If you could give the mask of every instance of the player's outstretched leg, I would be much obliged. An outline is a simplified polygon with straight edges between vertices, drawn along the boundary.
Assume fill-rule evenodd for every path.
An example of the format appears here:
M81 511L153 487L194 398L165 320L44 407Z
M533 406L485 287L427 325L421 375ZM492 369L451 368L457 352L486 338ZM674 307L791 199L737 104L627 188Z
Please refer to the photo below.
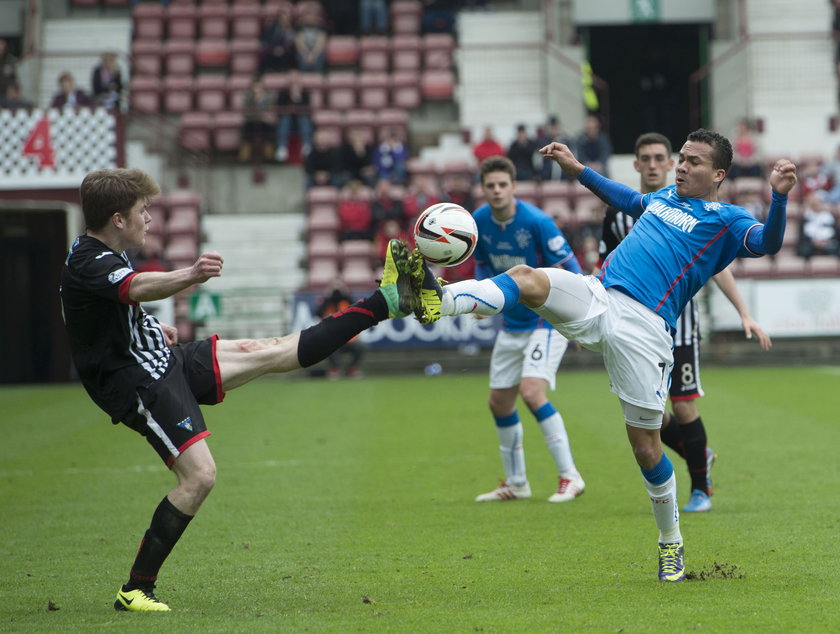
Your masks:
M440 282L431 271L419 250L415 248L411 255L412 265L412 282L415 294L419 297L419 303L415 310L415 315L420 324L429 324L441 319L441 304L443 292Z
M135 611L158 612L170 611L169 606L157 599L154 593L154 585L144 588L138 588L126 591L123 586L118 592L114 604L115 610L122 611Z
M414 278L412 268L412 263L407 246L402 240L392 239L389 243L386 255L381 283L379 289L386 301L389 312L389 317L405 317L415 312L418 308L419 293L415 289L413 283Z
M682 543L669 543L667 544L659 543L659 579L663 581L674 582L678 582L683 581L685 577L684 562L684 549Z

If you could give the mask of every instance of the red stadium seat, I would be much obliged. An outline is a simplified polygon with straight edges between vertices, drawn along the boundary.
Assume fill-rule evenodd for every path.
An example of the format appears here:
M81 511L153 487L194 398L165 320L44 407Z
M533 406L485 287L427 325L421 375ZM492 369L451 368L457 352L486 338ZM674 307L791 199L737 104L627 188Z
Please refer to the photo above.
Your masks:
M134 26L134 37L139 40L144 40L161 41L164 36L164 23L165 9L159 4L141 3L134 7L132 14Z
M539 187L537 183L533 181L517 181L515 193L516 197L526 202L539 206L540 202Z
M241 112L244 107L244 100L245 94L252 83L252 79L250 75L233 75L228 78L227 83L228 101L229 107L232 111Z
M313 186L307 191L306 196L307 207L310 208L315 204L323 203L332 205L334 207L336 206L339 198L339 191L337 188L330 186Z
M374 110L378 110L387 107L389 103L390 83L388 74L382 73L362 73L358 79L359 105L363 108Z
M361 71L372 72L386 72L389 70L390 44L389 38L382 36L370 35L368 36L362 36L359 41L359 63Z
M192 77L168 76L164 78L163 84L164 94L163 92L164 109L167 113L174 114L181 114L193 110L194 81Z
M197 152L206 152L210 150L212 146L211 137L212 125L212 119L209 113L193 111L182 114L180 124L179 140L182 147Z
M358 62L359 56L359 44L358 40L355 36L343 35L331 35L328 39L326 47L326 62L328 66L335 67L340 67L353 66Z
M310 259L309 263L308 280L308 286L321 288L329 283L333 283L338 276L338 265L336 259L331 258L327 259Z
M205 68L226 69L230 58L230 50L226 39L218 38L212 38L210 39L201 39L196 45L195 61L197 66Z
M252 39L235 39L230 42L230 62L229 66L231 74L252 75L256 74L259 60L259 41Z
M231 13L232 25L232 37L235 39L250 39L254 41L258 41L260 36L262 25L262 8L257 2L250 4L243 4L237 3L233 5Z
M163 52L161 43L157 41L141 40L135 40L132 46L132 63L134 75L150 76L158 78L162 75L162 66Z
M325 102L324 95L324 81L323 77L320 73L309 72L300 74L302 83L310 94L310 104L313 109L317 109L323 107Z
M336 110L321 110L314 110L312 116L313 125L319 132L324 134L327 144L331 146L337 146L341 145L345 123L343 112Z
M197 30L196 23L197 12L196 7L186 4L173 4L166 9L167 37L171 39L191 40L195 39Z
M275 17L279 11L283 10L293 14L294 8L293 2L289 0L266 0L265 4L262 7L262 13L263 21L269 20Z
M409 116L406 110L398 108L386 108L377 112L376 116L377 138L380 140L384 139L385 135L389 130L393 130L401 141L405 143L408 139L408 134Z
M266 90L276 92L287 87L289 82L288 77L285 73L266 73L261 77Z
M423 9L423 3L419 0L394 0L391 4L390 10L391 14L391 26L392 32L396 35L408 34L409 35L415 35L420 33Z
M392 73L391 82L392 90L391 99L391 103L396 107L411 109L419 108L422 102L420 82L420 76L419 72L403 71Z
M455 46L454 38L451 34L445 33L428 33L423 36L423 68L426 70L451 70Z
M198 206L190 205L179 205L171 208L168 212L165 231L167 236L170 238L176 235L185 235L198 237L200 233L200 210Z
M368 141L375 142L377 125L376 120L376 115L371 110L356 109L346 111L344 122L346 128L352 128L361 130Z
M340 227L340 222L335 203L331 204L327 203L315 203L308 209L307 220L307 230L310 234L315 233L327 234L336 237Z
M454 75L451 71L443 70L434 70L430 71L424 71L421 77L421 93L425 99L434 100L450 100L454 97L455 81Z
M336 235L324 232L317 231L310 234L307 247L308 256L310 260L317 259L322 259L326 260L338 258L339 248L339 244Z
M227 81L224 76L216 74L205 74L196 76L194 84L196 108L201 111L215 113L225 110L227 106Z
M172 264L173 268L184 268L193 264L198 256L198 240L189 236L179 236L167 242L164 253L165 258Z
M318 0L298 0L294 5L294 17L295 23L299 23L306 18L313 16L320 22L323 23L324 17L323 8L321 2Z
M244 118L240 112L217 112L213 119L213 145L216 150L220 152L235 152L239 150L241 143L241 134Z
M343 263L341 276L345 283L350 287L367 286L373 286L376 275L369 261L364 261L355 259Z
M192 76L195 70L194 45L193 41L179 40L169 40L164 43L164 55L166 62L166 75Z
M199 27L199 36L202 38L219 38L226 39L228 35L230 19L230 14L228 6L221 4L205 4L199 6L197 15Z
M134 76L130 82L131 108L137 111L147 113L156 113L160 112L161 83L158 77Z
M393 71L418 71L422 68L421 47L421 40L419 36L415 35L399 35L393 37L391 42L392 58L392 67Z
M345 110L356 106L356 83L357 79L354 73L346 71L334 71L327 74L325 80L326 98L326 106L333 109Z

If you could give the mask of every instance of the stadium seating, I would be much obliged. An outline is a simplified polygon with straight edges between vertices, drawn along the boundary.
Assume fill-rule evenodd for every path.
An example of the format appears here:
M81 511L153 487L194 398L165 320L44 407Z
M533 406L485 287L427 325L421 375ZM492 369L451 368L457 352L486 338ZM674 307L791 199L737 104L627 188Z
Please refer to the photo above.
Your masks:
M422 101L419 72L405 71L399 71L392 74L391 79L391 102L393 106L406 109L416 109L421 105Z
M237 2L233 7L231 14L231 34L233 39L249 39L253 41L258 41L261 32L262 18L262 6L256 3L248 4L242 4Z
M356 106L356 74L348 71L334 71L327 74L325 79L326 99L326 106L333 109L345 110Z
M370 35L360 37L359 44L359 63L361 71L366 72L387 72L389 69L390 47L389 38L384 36Z
M182 113L180 121L179 141L182 147L195 152L207 152L211 150L212 146L212 140L211 133L213 125L210 113L195 111L191 111Z
M390 130L395 131L399 139L403 142L408 142L408 132L409 116L406 110L399 108L387 108L378 111L375 116L377 131L377 139L382 140L386 132Z
M163 51L159 42L155 41L139 40L135 40L132 46L132 50L133 76L137 76L160 77L163 69Z
M217 38L226 39L228 36L230 18L228 5L216 3L204 4L198 6L197 18L199 26L198 30L200 38Z
M195 45L195 60L196 66L207 69L226 70L229 62L230 52L228 41L222 38L206 38L198 41Z
M193 110L194 82L193 77L170 76L166 76L163 82L163 107L166 112L172 114L181 114Z
M344 122L345 128L354 128L362 131L366 139L371 142L375 142L377 127L376 116L371 110L353 109L345 112Z
M420 33L423 9L423 5L421 0L394 0L391 4L390 10L391 14L391 24L392 32L396 35L415 35Z
M168 40L163 45L163 52L166 63L166 71L167 75L192 76L195 70L195 55L193 42L185 40Z
M329 67L336 67L355 66L359 59L359 46L358 37L347 35L331 35L328 39L326 49L326 62Z
M332 146L337 146L341 144L343 137L343 132L345 124L344 116L341 111L335 110L320 109L313 112L312 118L315 128L325 135L327 143Z
M167 36L169 40L178 39L191 41L196 38L197 30L197 14L196 7L188 4L173 4L165 10L167 29Z
M432 70L428 71L424 71L421 76L421 92L424 98L431 100L450 100L454 97L455 83L455 78L453 73L448 70Z
M216 74L203 74L196 77L194 85L195 93L195 105L197 109L206 112L215 113L221 112L227 108L227 80L224 76Z
M150 114L159 112L161 107L161 83L158 78L152 77L139 76L133 77L130 81L131 108L137 111Z
M255 75L258 68L259 58L259 41L250 38L244 37L243 38L231 40L229 46L230 56L229 69L232 74L251 75Z
M164 33L164 19L165 9L159 4L141 3L134 8L132 14L134 26L134 37L139 40L159 41L163 39Z
M452 61L455 44L454 38L451 34L445 33L429 33L422 36L423 60L423 68L426 70L450 70L452 67Z
M389 106L390 88L389 74L383 73L362 73L358 78L358 97L360 107L372 110L378 110Z
M391 42L392 60L392 70L396 72L401 71L418 71L422 68L421 45L421 40L419 36L415 35L399 35L393 37Z
M334 259L313 259L309 261L309 269L307 278L308 286L313 287L324 287L326 284L334 282L339 276L338 262Z
M213 119L213 145L216 151L225 152L235 152L239 150L241 143L241 131L245 117L239 112L217 112Z
M540 196L539 185L534 181L517 181L515 194L517 198L526 202L539 206L541 201Z

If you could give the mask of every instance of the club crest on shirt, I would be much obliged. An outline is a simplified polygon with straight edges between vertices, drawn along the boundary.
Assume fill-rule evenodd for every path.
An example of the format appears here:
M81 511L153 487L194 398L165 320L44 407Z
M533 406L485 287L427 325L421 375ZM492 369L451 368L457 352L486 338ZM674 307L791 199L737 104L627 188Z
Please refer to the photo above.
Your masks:
M531 241L531 234L529 230L522 228L517 231L515 237L518 247L521 249L527 248Z
M185 429L189 431L193 431L193 427L191 423L191 417L188 417L177 424L177 426L183 429Z
M708 201L704 203L704 207L706 211L720 211L721 207L720 203L715 201Z

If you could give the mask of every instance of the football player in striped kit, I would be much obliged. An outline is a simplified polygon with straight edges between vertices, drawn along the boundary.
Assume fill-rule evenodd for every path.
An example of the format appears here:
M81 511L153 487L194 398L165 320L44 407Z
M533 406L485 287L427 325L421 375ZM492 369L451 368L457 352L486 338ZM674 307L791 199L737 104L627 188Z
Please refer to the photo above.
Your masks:
M716 458L714 451L707 446L707 434L695 400L704 395L700 378L700 347L699 310L697 301L693 297L677 319L674 337L674 364L669 393L673 412L665 412L660 432L662 441L685 460L691 481L691 495L682 512L703 512L711 510L712 481L710 472ZM644 133L636 140L634 168L640 175L640 193L645 194L657 191L667 184L668 175L674 165L670 140L658 133ZM751 316L737 288L733 274L727 267L712 278L740 315L746 337L750 339L755 334L762 348L768 350L772 342ZM609 205L604 216L600 249L600 257L602 261L615 249L633 227L634 217Z

